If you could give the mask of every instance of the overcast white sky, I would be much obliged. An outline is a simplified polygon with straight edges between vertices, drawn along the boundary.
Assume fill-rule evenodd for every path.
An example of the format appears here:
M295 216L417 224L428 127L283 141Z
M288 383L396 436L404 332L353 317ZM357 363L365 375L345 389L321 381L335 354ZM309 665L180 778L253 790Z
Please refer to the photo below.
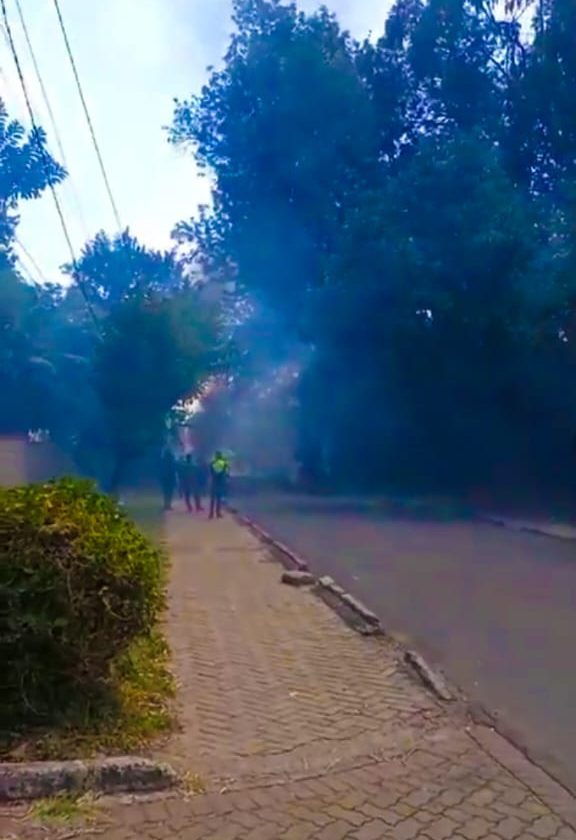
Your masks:
M193 158L168 146L162 126L170 123L173 97L186 97L199 90L206 77L206 66L217 63L224 51L230 26L230 0L98 0L89 4L84 0L61 0L61 6L88 103L123 224L150 246L170 247L170 232L176 221L192 216L198 204L207 201L210 184L197 176ZM112 234L116 229L58 27L53 0L20 0L66 153L69 178L59 191L77 252L87 237L104 228ZM50 195L23 204L19 237L48 279L58 280L59 266L70 258ZM331 0L326 4L338 14L343 25L358 36L381 32L391 0ZM52 128L36 81L17 14L15 0L5 0L39 124L47 130L50 150L60 159ZM0 30L0 96L6 101L10 114L29 124L9 49ZM300 6L310 9L319 5L318 0L301 0Z

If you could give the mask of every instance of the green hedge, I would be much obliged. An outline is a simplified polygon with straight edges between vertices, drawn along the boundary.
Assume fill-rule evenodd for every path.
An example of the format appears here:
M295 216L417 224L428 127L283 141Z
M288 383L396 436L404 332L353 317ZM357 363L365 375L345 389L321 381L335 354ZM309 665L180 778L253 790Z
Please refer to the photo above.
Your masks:
M163 604L163 555L140 531L111 499L98 493L90 482L66 479L46 484L0 490L0 728L27 723L49 723L66 716L67 709L95 707L106 691L113 661L138 636L153 629Z

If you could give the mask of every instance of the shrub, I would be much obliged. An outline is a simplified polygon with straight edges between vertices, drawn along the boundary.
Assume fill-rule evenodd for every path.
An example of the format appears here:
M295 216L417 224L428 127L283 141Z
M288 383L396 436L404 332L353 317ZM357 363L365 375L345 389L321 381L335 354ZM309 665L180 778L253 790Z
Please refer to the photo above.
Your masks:
M163 558L161 552L134 526L113 500L98 493L90 482L66 479L45 484L0 490L0 721L14 727L22 723L50 723L62 718L73 705L89 714L106 692L113 662L135 638L153 629L163 602Z

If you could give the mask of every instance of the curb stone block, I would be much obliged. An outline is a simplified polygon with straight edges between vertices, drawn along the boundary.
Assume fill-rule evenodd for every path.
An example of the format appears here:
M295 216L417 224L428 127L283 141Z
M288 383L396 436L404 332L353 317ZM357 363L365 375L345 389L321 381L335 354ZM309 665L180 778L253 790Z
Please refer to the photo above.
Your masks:
M358 599L346 592L342 597L345 602L353 609L357 612L366 620L369 625L378 626L380 622L377 616L371 611Z
M315 584L315 576L308 572L296 571L287 571L282 574L282 582L286 584L298 587L309 586Z
M405 653L405 661L414 669L425 685L429 688L442 700L446 702L453 701L455 698L446 681L441 675L432 669L422 656L414 651L410 650Z
M295 570L305 572L309 571L308 564L282 543L273 537L250 518L238 512L237 509L228 507L229 511L232 513L239 524L249 528L262 543L271 547L280 556L280 560L285 567L289 570Z
M0 802L23 801L50 797L60 793L79 793L90 790L101 793L146 792L166 790L179 784L179 778L173 769L167 765L141 758L127 756L89 761L32 762L20 764L12 763L0 763Z
M332 578L328 576L323 576L318 582L320 586L328 590L335 595L372 627L380 627L380 622L377 616L364 605L360 600L348 593L341 587L336 584Z
M96 761L90 764L88 768L88 786L103 793L134 792L157 791L166 790L177 785L179 781L177 774L169 765L140 758L127 756Z
M87 776L87 767L82 761L52 762L32 762L24 764L0 764L0 801L8 801L29 800L39 798L47 798L59 793L70 793L79 792L84 789Z
M362 635L366 636L380 634L382 630L379 620L362 602L350 595L329 576L324 576L318 580L316 590L319 595L345 622Z

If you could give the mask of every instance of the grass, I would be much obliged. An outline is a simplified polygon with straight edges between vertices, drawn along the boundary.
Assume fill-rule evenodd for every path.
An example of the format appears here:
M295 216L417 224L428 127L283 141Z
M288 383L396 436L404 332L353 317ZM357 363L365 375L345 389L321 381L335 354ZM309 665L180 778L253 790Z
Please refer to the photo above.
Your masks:
M159 736L173 730L172 700L175 693L175 681L169 669L169 649L162 635L157 631L149 636L136 639L126 652L114 663L106 696L97 712L88 713L81 706L69 714L66 719L45 730L35 730L13 734L9 740L0 746L0 757L9 761L75 759L137 752Z
M46 799L40 800L32 805L27 815L28 819L43 823L69 823L75 821L88 821L96 818L97 810L94 799L90 794L71 794L65 793Z
M140 750L157 737L170 732L174 726L172 703L175 693L175 681L170 670L170 650L159 628L150 634L137 638L113 664L108 684L97 712L78 707L50 728L4 734L0 738L0 760L17 761L71 759L132 753ZM159 503L152 495L131 494L126 501L127 512L144 532L157 542L162 542L162 518Z
M195 796L205 794L207 791L207 787L205 782L199 774L189 771L191 772L186 773L182 779L181 785L185 795L188 796Z

